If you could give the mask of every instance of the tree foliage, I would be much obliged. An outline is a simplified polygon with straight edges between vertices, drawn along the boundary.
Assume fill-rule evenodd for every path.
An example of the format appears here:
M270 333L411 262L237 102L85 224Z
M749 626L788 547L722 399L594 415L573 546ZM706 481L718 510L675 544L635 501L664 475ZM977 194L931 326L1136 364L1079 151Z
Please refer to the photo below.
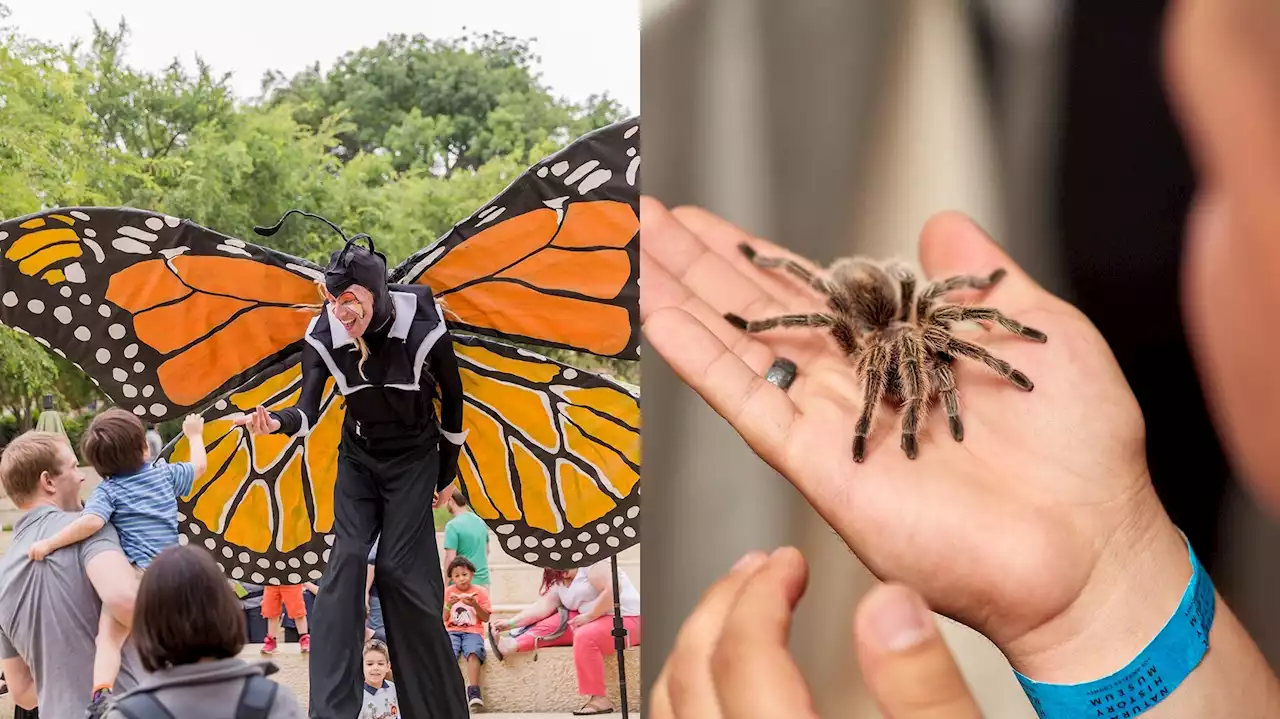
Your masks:
M393 35L374 47L349 52L326 74L317 65L288 81L278 74L268 74L262 85L270 106L290 105L295 119L309 128L319 129L326 119L343 112L352 122L339 133L335 153L345 160L369 153L387 154L395 171L420 169L447 176L459 170L476 170L495 158L513 154L522 157L548 138L561 144L594 128L622 118L621 107L606 96L592 97L580 106L555 99L539 81L535 68L539 60L526 41L500 33L483 33L468 38L430 39L422 35Z
M0 217L14 217L56 206L128 204L189 218L200 224L322 263L336 246L332 232L317 223L291 223L270 239L252 234L254 225L272 224L283 212L294 207L324 215L349 231L370 233L393 265L434 240L497 194L528 166L579 135L625 116L624 108L604 94L577 104L554 98L535 72L538 59L524 40L496 33L444 40L395 34L374 47L351 51L325 73L317 65L291 78L272 72L263 81L263 96L245 103L235 99L228 79L198 58L190 71L177 62L157 73L140 71L127 65L128 26L96 27L90 41L65 47L35 41L4 25L8 10L0 7ZM26 337L0 328L0 403L26 423L38 398L52 391L69 409L82 406L98 396L85 376ZM542 349L556 359L637 382L639 365Z

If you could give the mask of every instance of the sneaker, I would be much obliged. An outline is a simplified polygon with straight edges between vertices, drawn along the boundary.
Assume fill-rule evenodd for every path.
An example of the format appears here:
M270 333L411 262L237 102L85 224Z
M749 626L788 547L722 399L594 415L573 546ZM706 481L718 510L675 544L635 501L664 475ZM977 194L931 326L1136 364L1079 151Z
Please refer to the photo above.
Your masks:
M480 686L467 686L468 706L474 708L483 707L484 703L481 694Z
M100 719L106 715L108 708L108 703L112 697L112 691L108 687L96 690L87 709L86 714L86 719Z
M310 635L306 634L301 636L299 640L299 646L302 653L310 653L311 644Z
M265 655L274 655L278 650L276 637L268 636L265 641L261 650L261 653Z

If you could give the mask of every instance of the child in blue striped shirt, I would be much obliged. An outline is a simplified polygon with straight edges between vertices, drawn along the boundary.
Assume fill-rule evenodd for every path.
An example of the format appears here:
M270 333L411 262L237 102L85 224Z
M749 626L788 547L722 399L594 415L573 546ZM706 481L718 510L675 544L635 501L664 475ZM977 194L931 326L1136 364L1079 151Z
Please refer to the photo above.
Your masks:
M195 478L205 473L207 459L203 438L203 419L197 415L189 415L182 424L191 452L190 461L172 464L159 459L152 463L145 429L139 419L131 413L117 408L112 408L96 416L87 428L81 444L81 454L103 479L91 494L80 518L50 538L36 543L29 550L30 559L41 561L50 553L90 537L110 522L118 532L122 551L141 574L160 550L178 543L177 500L191 491ZM120 624L103 609L100 619L94 668L94 693L89 716L96 716L104 710L121 665L121 652L130 630Z

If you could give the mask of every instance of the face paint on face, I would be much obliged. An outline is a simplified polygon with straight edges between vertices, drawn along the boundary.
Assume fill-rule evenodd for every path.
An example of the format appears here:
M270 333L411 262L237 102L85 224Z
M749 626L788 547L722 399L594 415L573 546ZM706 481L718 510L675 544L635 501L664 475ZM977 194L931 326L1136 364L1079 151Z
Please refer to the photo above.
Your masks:
M373 312L373 297L369 290L359 285L352 285L345 290L336 298L326 291L326 299L330 302L332 315L341 322L351 338L360 338L368 328Z

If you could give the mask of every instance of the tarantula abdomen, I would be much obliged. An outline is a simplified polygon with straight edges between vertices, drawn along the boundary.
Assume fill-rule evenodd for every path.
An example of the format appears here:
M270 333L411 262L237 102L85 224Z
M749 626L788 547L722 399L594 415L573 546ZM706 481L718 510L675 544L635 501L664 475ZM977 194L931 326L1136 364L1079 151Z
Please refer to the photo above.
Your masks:
M893 262L883 264L860 258L843 259L832 264L827 276L818 276L794 260L762 256L744 243L741 252L757 267L784 269L827 297L828 312L783 315L751 321L730 313L724 318L736 328L753 334L781 327L818 327L827 329L852 363L864 389L863 408L855 427L853 459L862 463L874 415L882 399L896 400L902 410L902 449L909 459L915 459L919 450L918 433L932 403L940 398L947 414L949 431L955 442L963 441L964 435L952 363L961 357L980 362L1021 390L1032 391L1034 383L1023 373L979 345L954 335L952 328L955 323L976 322L988 327L994 324L1033 342L1047 342L1046 334L1013 320L995 308L963 306L939 301L948 293L963 289L987 290L1007 274L1000 268L985 276L956 276L929 283L917 293L915 273L904 264Z

